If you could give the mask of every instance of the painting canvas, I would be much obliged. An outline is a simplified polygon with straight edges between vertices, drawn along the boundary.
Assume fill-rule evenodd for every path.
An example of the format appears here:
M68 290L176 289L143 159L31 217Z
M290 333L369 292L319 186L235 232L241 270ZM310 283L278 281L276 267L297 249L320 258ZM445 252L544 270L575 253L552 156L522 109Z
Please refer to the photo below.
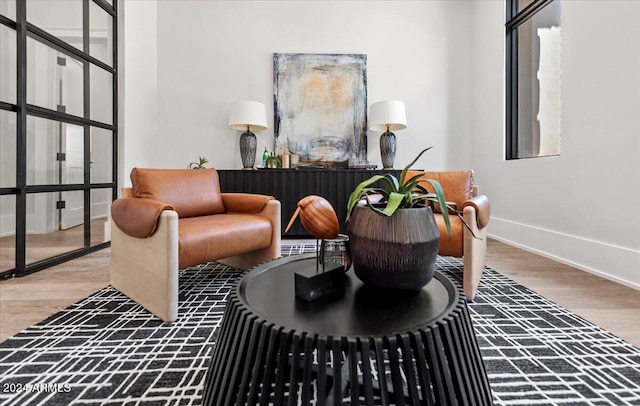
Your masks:
M366 55L358 54L303 54L275 53L274 58L274 82L275 122L274 131L277 153L299 155L299 166L335 168L347 168L349 160L366 161L367 144L366 140L367 106L366 73Z

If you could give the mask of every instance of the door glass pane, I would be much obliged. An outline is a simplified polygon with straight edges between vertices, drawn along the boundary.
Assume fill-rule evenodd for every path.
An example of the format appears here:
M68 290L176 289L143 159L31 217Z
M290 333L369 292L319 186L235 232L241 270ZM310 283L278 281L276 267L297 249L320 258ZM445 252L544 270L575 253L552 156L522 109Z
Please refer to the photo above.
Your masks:
M112 66L113 54L113 18L101 8L91 1L90 6L90 55Z
M518 12L522 11L523 10L528 6L536 0L518 0Z
M112 201L112 189L93 189L91 192L91 247L106 241L105 230L105 226L107 222L109 209Z
M84 127L56 121L29 116L27 120L27 185L43 185L80 184L84 183Z
M3 55L0 59L0 101L16 104L17 66L16 37L16 31L3 25L0 25L0 55Z
M0 187L16 187L16 113L0 110L0 162L1 166L0 171Z
M15 215L16 211L14 195L2 195L0 198L0 272L15 268Z
M113 75L101 68L92 64L91 63L90 76L90 83L91 105L90 107L91 115L90 119L108 124L112 124L113 100Z
M83 66L81 62L47 46L33 39L27 38L27 103L82 117L83 113Z
M11 19L15 21L16 17L16 0L0 0L0 15L2 15Z
M90 149L91 157L90 161L91 169L91 183L111 183L113 166L112 162L113 154L113 132L111 131L96 127L91 127L91 142Z
M83 19L82 0L27 0L27 21L39 27L39 28L81 50L82 50L82 23Z
M27 194L26 217L26 251L27 263L32 263L84 247L84 191L69 191L67 192L54 192ZM64 208L57 202L64 202Z
M517 28L518 51L518 158L556 155L560 154L561 70L560 60L561 51L560 2L555 0Z

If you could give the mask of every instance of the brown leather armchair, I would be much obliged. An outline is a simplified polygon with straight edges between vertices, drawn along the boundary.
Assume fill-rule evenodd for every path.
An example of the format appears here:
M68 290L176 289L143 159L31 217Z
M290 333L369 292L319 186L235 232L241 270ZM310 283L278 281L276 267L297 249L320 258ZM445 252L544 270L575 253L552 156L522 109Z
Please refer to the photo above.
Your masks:
M478 287L480 278L485 267L487 238L487 227L490 217L490 205L487 197L479 194L479 188L473 184L473 170L466 171L429 172L415 171L408 171L406 180L418 174L422 174L424 178L437 180L441 185L444 191L446 201L455 209L462 212L462 217L471 230L467 229L462 220L456 215L450 216L451 228L451 238L449 236L441 214L435 213L436 220L440 233L439 255L460 257L464 259L463 277L463 289L467 300L473 301ZM431 185L427 182L420 182L421 185L432 191Z
M245 270L258 264L280 256L280 202L271 196L239 193L221 193L217 171L213 169L150 169L134 168L131 173L132 188L123 188L123 198L115 200L111 207L111 285L131 298L167 323L177 320L178 298L178 270L210 261L216 261Z

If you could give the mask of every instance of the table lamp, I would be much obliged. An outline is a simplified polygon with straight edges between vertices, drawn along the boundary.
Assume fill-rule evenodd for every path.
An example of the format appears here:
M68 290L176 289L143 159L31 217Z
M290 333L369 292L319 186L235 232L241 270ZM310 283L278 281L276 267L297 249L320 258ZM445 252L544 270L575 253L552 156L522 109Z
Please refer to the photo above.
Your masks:
M380 137L380 151L384 170L389 170L393 169L396 149L396 141L395 134L390 131L405 129L407 125L405 106L404 102L398 101L381 101L371 105L369 117L369 130L376 131L385 131Z
M267 129L267 122L265 105L259 102L242 100L235 102L231 105L228 124L229 128L237 130L245 130L240 137L240 151L244 170L249 170L253 169L255 163L257 142L255 135L250 131L259 131Z

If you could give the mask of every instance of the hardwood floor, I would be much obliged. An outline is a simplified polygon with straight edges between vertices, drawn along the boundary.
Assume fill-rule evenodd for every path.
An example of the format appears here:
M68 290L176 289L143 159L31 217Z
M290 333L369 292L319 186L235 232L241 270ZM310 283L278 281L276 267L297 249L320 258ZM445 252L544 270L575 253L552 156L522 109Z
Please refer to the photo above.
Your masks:
M0 341L3 341L29 326L41 321L68 306L109 285L110 250L108 248L71 261L23 277L0 281Z
M640 349L640 291L625 286L506 244L490 239L487 252L487 265L523 285L623 339Z
M500 242L490 239L488 244L487 265L634 345L640 349L640 292ZM40 321L109 284L110 249L106 249L25 277L12 279L0 282L0 342L5 340L25 328Z
M39 261L77 249L84 247L84 225L79 225L63 230L58 230L43 234L27 234L26 239L26 262L31 263ZM0 272L9 270L15 267L15 235L0 237ZM90 236L91 246L98 245L104 241L104 227L107 217L92 219L90 226Z

